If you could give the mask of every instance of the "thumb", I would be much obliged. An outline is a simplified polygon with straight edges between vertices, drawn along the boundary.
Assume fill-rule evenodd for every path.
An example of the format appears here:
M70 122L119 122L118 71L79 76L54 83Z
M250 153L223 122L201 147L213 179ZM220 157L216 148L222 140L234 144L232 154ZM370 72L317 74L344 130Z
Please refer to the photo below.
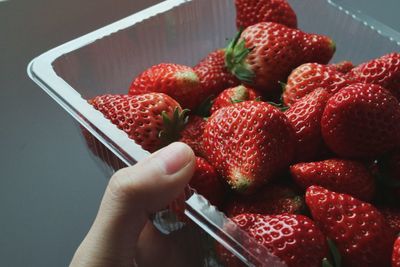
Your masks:
M112 265L125 266L132 266L135 247L140 234L147 221L150 214L164 208L181 193L192 177L195 166L195 157L191 149L183 143L174 143L155 153L148 158L131 167L120 170L111 178L102 201L98 214L92 227L74 256L71 266L74 266L74 262L79 262L78 266L108 266Z

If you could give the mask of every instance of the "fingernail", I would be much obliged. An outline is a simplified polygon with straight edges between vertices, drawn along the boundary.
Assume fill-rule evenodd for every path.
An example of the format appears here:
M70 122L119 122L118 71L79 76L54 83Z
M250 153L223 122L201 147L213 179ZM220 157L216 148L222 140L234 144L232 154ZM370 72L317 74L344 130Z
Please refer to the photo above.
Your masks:
M188 146L182 143L177 142L172 144L160 150L155 154L155 158L159 159L164 167L165 173L169 175L175 173L186 166L190 162L191 158L191 154L190 150Z

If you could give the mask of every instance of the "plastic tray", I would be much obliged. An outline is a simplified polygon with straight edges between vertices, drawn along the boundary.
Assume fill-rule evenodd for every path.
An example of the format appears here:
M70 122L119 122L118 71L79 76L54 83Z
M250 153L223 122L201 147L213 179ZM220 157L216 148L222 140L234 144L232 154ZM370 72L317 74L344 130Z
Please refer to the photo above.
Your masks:
M189 65L194 65L209 52L217 48L224 47L226 43L236 32L233 0L168 0L69 42L51 50L32 60L28 67L28 73L33 80L70 114L76 119L93 154L102 160L101 164L110 173L126 165L132 165L150 154L136 144L122 131L105 119L103 115L88 104L86 100L100 94L109 93L126 93L132 78L150 66L162 62L171 62ZM349 60L358 63L394 51L400 51L400 35L388 27L362 14L355 14L328 0L288 0L298 15L299 27L305 31L329 35L336 41L338 50L333 61ZM186 214L203 230L235 254L248 265L265 266L285 266L260 246L253 250L246 249L240 243L247 236L238 229L226 231L226 226L231 223L203 198L196 194L189 199ZM160 213L155 216L155 221L159 228L167 233L180 228L180 224L166 218L165 213ZM214 261L202 260L200 265L217 265ZM187 197L191 196L193 192L188 192Z

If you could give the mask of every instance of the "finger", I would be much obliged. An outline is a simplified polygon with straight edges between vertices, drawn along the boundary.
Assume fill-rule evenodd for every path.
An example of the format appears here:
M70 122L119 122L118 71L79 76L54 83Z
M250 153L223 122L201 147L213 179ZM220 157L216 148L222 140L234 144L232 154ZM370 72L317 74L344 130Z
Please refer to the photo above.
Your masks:
M140 236L137 245L135 258L139 267L143 266L150 267L166 266L183 267L190 266L194 267L199 266L203 266L205 256L204 251L204 241L198 229L193 228L189 225L168 235L161 234L153 225L151 222L148 222L145 227Z
M152 155L148 158L132 167L126 168L119 171L111 178L102 201L98 214L92 227L77 252L74 258L90 258L92 264L98 264L89 266L106 266L101 264L116 260L120 266L132 266L135 244L150 214L166 206L181 193L193 174L195 166L195 158L191 149L183 143L173 143Z

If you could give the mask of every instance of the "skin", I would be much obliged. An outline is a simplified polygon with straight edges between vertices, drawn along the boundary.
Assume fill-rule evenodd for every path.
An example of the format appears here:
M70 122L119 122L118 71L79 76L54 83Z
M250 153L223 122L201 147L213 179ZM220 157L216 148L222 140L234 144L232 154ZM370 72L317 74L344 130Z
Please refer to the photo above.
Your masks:
M159 233L148 219L150 214L162 209L179 196L193 175L195 166L195 157L191 149L183 143L174 143L157 152L134 166L120 170L111 178L104 195L97 215L91 228L75 253L70 266L75 267L130 266L193 266L189 259L190 253L185 253L177 240L182 240L185 236L185 229L167 236Z

